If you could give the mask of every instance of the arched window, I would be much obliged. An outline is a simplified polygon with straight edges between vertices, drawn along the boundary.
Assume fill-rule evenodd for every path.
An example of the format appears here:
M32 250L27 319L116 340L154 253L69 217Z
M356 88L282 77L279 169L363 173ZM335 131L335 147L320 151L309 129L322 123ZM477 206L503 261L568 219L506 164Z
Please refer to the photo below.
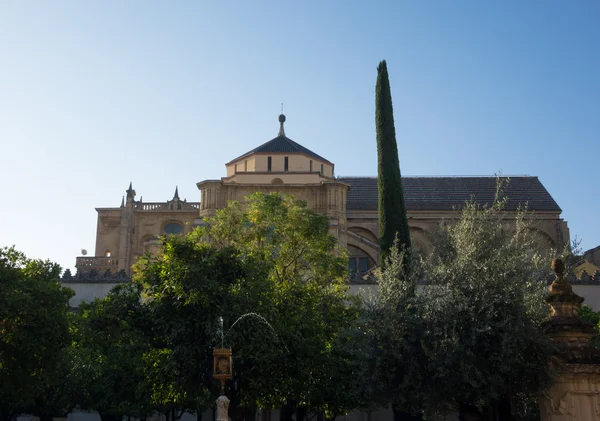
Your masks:
M111 257L111 253L109 249L107 249L104 254L106 258L107 257Z
M183 229L183 227L181 224L172 222L174 223L169 223L165 225L164 230L165 234L178 234L182 233Z
M351 245L348 245L349 258L348 263L348 268L351 273L351 278L360 277L362 276L371 269L372 269L375 264L372 260L367 253L360 249Z

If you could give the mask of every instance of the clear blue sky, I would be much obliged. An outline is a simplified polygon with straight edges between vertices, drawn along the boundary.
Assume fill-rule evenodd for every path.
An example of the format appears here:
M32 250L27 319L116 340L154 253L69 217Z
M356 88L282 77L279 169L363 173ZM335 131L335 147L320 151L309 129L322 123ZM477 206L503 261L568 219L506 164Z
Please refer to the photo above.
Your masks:
M0 245L15 245L32 257L50 258L70 268L81 249L95 250L96 207L118 207L130 180L145 202L170 200L176 184L183 199L200 200L195 182L225 176L224 163L277 135L280 103L285 103L286 135L335 163L337 175L376 175L374 92L377 62L386 58L390 74L401 168L404 175L492 175L501 170L505 175L536 174L564 211L572 236L580 237L584 250L600 245L600 1L409 1L372 2L358 1L143 1L5 1L0 2Z

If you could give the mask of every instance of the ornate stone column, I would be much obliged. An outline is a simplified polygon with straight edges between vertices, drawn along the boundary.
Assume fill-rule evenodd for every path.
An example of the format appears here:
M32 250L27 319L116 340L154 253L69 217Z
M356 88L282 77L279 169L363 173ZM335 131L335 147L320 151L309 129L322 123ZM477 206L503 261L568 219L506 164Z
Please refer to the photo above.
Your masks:
M232 352L231 348L213 348L213 378L220 380L221 390L221 396L219 396L216 402L217 406L217 421L228 421L228 408L230 400L225 395L225 382L232 379ZM221 335L223 331L221 326ZM222 325L222 317L220 320Z
M542 421L575 421L600 420L600 351L591 345L590 340L595 333L594 326L579 317L578 312L584 299L573 292L571 285L564 277L564 263L559 259L555 259L552 264L556 278L550 287L550 295L545 300L552 309L551 318L546 322L545 327L547 333L557 347L557 354L555 359L552 363L557 371L557 377L552 387L539 400Z

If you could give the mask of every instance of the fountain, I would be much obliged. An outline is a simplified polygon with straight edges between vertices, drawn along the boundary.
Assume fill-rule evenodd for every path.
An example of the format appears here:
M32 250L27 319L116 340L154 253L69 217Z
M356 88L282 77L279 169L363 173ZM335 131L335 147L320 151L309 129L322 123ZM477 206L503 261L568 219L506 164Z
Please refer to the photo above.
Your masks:
M221 348L213 348L213 378L220 380L221 393L216 401L217 407L217 417L216 421L228 421L228 408L230 400L225 395L225 382L232 379L233 368L232 365L232 349L224 346L224 339L231 330L238 322L247 317L253 317L257 318L267 325L277 338L275 331L270 323L263 317L256 313L251 312L243 315L236 319L227 332L224 332L223 323L223 318L219 317L221 340Z
M228 412L229 400L225 395L225 381L232 379L232 349L224 347L223 319L221 316L219 319L220 324L221 342L221 348L213 348L213 378L220 380L221 392L217 400L217 421L228 421Z

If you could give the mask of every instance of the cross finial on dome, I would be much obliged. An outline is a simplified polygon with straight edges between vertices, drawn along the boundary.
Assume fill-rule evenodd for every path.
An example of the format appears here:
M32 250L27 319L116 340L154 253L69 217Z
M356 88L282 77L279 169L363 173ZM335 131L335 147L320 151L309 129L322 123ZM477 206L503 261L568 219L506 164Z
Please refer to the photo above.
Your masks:
M285 120L286 122L286 118L284 114L280 114L279 117L280 127L279 131L278 136L283 137L285 136L284 125Z

